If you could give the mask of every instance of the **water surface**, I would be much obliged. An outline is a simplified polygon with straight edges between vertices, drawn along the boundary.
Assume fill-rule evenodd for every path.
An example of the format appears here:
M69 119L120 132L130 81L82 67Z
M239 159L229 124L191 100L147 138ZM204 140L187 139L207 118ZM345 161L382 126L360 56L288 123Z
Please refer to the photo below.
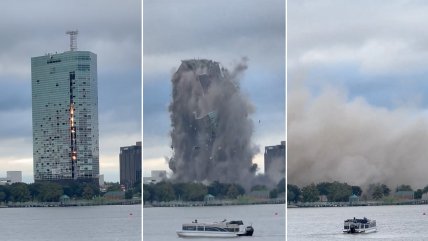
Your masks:
M254 229L254 233L252 237L242 237L226 239L222 238L221 240L276 241L285 241L285 204L271 204L269 205L245 205L223 206L197 207L175 207L153 208L144 208L143 213L143 239L148 241L195 240L195 238L191 239L187 238L179 238L175 232L181 228L182 223L188 223L196 219L200 222L209 222L222 221L223 219L232 220L242 220L245 226L252 225ZM199 238L196 240L213 240L211 239Z
M65 207L24 208L0 208L0 240L15 241L98 241L141 241L141 205L109 205L107 206Z
M406 205L398 206L346 207L318 208L289 208L287 212L287 232L288 241L305 240L317 241L318 240L398 240L402 241L409 240L415 241L422 240L428 240L428 205ZM354 218L352 217L361 218L366 217L372 219L376 219L378 232L366 234L343 234L342 232L344 219Z

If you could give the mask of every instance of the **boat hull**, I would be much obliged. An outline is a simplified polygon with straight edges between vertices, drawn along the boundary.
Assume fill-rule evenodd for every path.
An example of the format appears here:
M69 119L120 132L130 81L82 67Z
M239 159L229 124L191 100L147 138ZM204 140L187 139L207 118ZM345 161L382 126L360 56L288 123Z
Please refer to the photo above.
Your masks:
M376 226L371 228L359 229L355 229L354 233L353 231L352 233L351 230L343 230L344 233L353 234L365 233L369 233L376 232L377 230Z
M229 238L238 237L237 233L231 232L222 232L214 231L216 232L205 231L201 232L197 231L177 231L177 235L180 237L201 237L220 238Z

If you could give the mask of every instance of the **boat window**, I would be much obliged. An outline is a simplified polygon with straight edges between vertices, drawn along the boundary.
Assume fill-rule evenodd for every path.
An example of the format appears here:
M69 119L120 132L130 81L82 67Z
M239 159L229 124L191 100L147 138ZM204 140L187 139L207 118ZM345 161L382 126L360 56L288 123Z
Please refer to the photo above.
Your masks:
M226 230L222 228L216 227L205 227L205 231L212 231L225 232Z
M344 229L349 229L349 226L344 226Z
M195 231L196 230L196 226L183 226L183 230Z
M198 226L197 229L199 231L204 231L204 227L202 226Z

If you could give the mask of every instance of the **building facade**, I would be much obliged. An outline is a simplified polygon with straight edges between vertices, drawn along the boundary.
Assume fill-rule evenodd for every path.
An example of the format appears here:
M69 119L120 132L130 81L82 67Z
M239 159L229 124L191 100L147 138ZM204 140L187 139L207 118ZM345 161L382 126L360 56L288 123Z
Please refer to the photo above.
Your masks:
M7 180L10 180L10 183L15 183L22 182L22 171L7 171Z
M73 51L56 54L49 54L31 58L32 100L33 146L34 181L59 181L66 180L98 182L99 168L99 148L98 115L97 60L96 54L86 51Z
M120 184L128 188L132 187L136 182L141 182L142 178L142 147L141 142L137 142L136 145L124 147L120 147L120 153L119 157L120 161Z
M285 141L281 141L281 145L271 146L266 146L265 148L264 157L264 161L265 175L270 179L275 182L279 182L282 178L285 178L285 164L286 146Z
M143 184L155 184L159 182L163 181L167 179L167 172L164 170L152 170L151 173L151 177L143 177Z

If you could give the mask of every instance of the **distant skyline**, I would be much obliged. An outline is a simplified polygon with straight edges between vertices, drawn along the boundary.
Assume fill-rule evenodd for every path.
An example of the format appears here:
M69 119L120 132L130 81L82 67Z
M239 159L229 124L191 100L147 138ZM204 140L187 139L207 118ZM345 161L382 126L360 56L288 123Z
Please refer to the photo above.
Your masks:
M24 9L23 2L7 1L0 2L0 8L5 10L0 17L2 37L0 43L0 177L5 176L7 171L22 171L23 182L33 182L31 100L31 87L30 58L48 53L69 51L69 36L64 33L68 30L78 30L77 44L78 50L88 50L98 55L98 87L100 150L100 174L104 174L105 181L119 181L119 157L120 147L132 145L141 140L141 2L136 0L114 1L64 1L45 0L35 2L26 0Z
M421 1L360 1L356 2L335 0L313 1L288 0L288 37L288 127L288 183L303 185L325 181L335 181L346 182L351 185L365 185L378 182L387 184L392 187L404 184L412 185L413 188L422 188L428 184L425 171L428 167L426 160L428 137L428 72L426 67L428 60L428 37L426 30L428 3Z
M247 1L243 0L231 1L224 0L212 2L192 0L182 1L145 1L143 8L144 59L143 68L143 121L144 125L143 150L143 176L150 176L150 170L169 170L166 158L171 157L170 122L168 108L171 98L171 77L180 65L182 60L191 59L210 59L221 63L224 67L231 69L244 57L248 58L248 68L241 79L241 92L248 97L255 107L255 112L251 117L254 123L253 143L259 146L260 151L253 160L259 167L259 171L263 172L263 159L264 147L268 145L276 145L285 140L285 2L281 0L257 1Z

